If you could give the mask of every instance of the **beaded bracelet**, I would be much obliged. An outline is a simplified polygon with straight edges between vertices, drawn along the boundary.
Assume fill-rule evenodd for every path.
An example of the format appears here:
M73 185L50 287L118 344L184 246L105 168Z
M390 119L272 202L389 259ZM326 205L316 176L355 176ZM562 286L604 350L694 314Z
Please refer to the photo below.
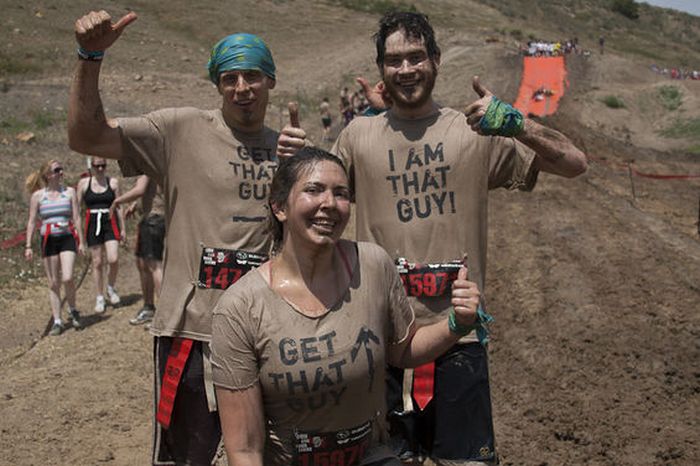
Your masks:
M78 47L77 52L79 59L90 61L100 61L103 59L105 52L103 51L90 51L86 50L81 47Z

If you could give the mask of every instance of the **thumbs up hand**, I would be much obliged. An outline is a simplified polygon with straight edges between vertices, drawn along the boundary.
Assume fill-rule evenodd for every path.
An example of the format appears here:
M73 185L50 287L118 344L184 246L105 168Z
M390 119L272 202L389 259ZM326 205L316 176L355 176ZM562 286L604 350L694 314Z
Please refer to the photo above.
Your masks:
M493 93L481 85L478 76L474 76L473 79L472 85L475 92L479 98L475 101L466 107L464 113L467 118L467 122L473 130L479 134L484 135L480 127L481 120L484 116L493 96Z
M356 82L361 86L370 105L373 109L380 110L384 110L392 106L392 101L388 93L382 80L379 81L372 87L366 78L362 77L356 77Z
M472 326L476 321L477 311L480 301L480 293L477 284L468 280L468 268L464 265L459 269L457 278L452 285L452 296L451 303L455 312L455 318L458 324L465 327Z
M306 143L306 132L300 127L299 114L299 107L297 102L289 102L288 106L289 116L289 124L284 127L281 131L278 140L276 153L278 158L287 157L295 155L299 149L303 148Z
M74 27L76 39L80 47L87 51L103 51L110 47L121 35L127 26L137 19L136 13L130 12L125 15L114 24L110 16L106 11L102 10L98 12L92 11L86 15L76 20Z

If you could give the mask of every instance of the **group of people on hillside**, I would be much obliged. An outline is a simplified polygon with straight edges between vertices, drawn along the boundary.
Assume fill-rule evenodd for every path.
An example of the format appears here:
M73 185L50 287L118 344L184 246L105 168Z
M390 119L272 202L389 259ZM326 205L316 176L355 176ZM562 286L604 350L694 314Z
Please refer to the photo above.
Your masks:
M90 169L80 179L75 187L64 185L64 165L56 159L48 160L26 178L25 187L30 196L28 220L26 230L25 258L31 262L34 257L34 233L39 232L38 244L49 285L49 300L53 321L48 334L52 336L60 335L68 322L75 330L83 327L82 317L76 306L74 272L77 253L90 254L95 294L94 312L99 315L105 312L107 303L113 306L120 305L121 299L116 289L119 259L119 244L126 241L125 215L118 205L143 196L144 214L137 240L136 253L143 283L146 269L153 272L148 276L159 284L163 248L164 226L161 196L156 196L155 183L150 183L152 193L141 192L139 181L133 189L121 196L118 178L106 176L107 161L100 157L90 157ZM148 288L144 285L144 308L129 322L136 324L148 322L155 309L153 285ZM159 215L161 227L156 236L145 230L152 215ZM64 299L68 305L65 323L61 316ZM152 208L157 199L161 199L159 211ZM130 215L134 211L135 203L126 211ZM84 207L84 221L80 212ZM61 285L63 289L63 300L61 296ZM149 180L144 176L147 185Z
M213 465L222 437L229 465L393 465L419 463L428 456L439 465L496 464L486 349L490 317L484 292L488 191L499 187L530 191L543 171L570 178L586 171L586 157L567 137L530 119L492 94L475 76L473 81L474 99L462 112L439 106L431 96L440 68L441 53L427 16L411 12L391 12L382 17L374 37L380 81L364 95L378 115L351 119L329 152L309 146L304 129L292 121L278 132L264 125L268 98L278 79L272 53L261 37L240 32L226 37L213 46L208 65L209 77L221 96L221 108L206 110L183 108L157 110L142 116L110 119L104 114L98 83L104 54L137 17L132 11L116 22L105 11L89 13L75 22L79 59L71 90L67 127L72 150L118 160L124 176L147 176L163 188L168 236L160 299L149 331L154 335L155 419L153 464ZM353 202L356 210L355 239L342 239ZM44 174L62 168L54 163ZM52 194L61 188L52 180Z
M670 77L672 79L676 79L680 80L687 79L696 80L700 80L700 70L693 70L685 68L675 67L670 68L664 67L660 67L656 64L651 64L650 69L655 73Z
M578 44L578 38L574 38L563 41L558 41L532 40L521 46L521 52L523 55L536 57L545 56L557 56L583 53L583 51Z

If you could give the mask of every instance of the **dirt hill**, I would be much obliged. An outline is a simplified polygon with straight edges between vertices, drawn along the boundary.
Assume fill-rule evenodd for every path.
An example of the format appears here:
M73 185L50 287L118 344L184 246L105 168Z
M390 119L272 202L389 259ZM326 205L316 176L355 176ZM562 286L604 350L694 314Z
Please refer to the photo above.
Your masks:
M511 102L516 96L522 66L517 45L535 37L551 40L576 38L591 54L567 57L569 85L558 114L543 121L572 137L590 155L589 173L572 181L542 175L533 194L494 192L490 200L490 238L486 296L495 321L490 349L496 435L503 465L700 465L698 429L700 382L700 243L697 229L700 179L664 179L640 175L700 174L700 81L672 80L649 67L700 69L700 18L641 5L637 21L610 11L608 1L446 0L403 2L431 15L444 54L435 96L443 104L459 109L474 99L470 78L476 74L498 95ZM123 247L119 285L125 305L100 317L91 313L94 298L89 274L79 292L79 306L87 316L88 328L52 339L43 336L48 315L43 271L38 262L27 266L17 248L0 251L0 303L5 310L0 328L0 465L65 464L147 464L150 446L151 340L149 333L126 323L140 306L140 291L130 249ZM269 111L268 125L279 129L284 123L286 101L300 101L303 124L314 140L320 142L321 128L316 108L324 95L336 102L339 88L352 85L357 74L377 79L371 40L382 7L397 2L361 0L312 1L269 0L225 2L101 2L116 17L133 8L140 16L105 57L102 83L104 102L109 115L130 115L168 106L218 107L220 98L204 74L208 50L217 39L236 30L261 34L273 51L278 68L278 82ZM36 3L3 2L0 37L0 240L14 236L26 223L27 199L21 188L25 176L47 158L59 158L67 165L67 181L75 182L86 162L67 148L65 129L68 89L75 60L72 22L95 4L80 0ZM606 37L605 55L598 48L599 36ZM27 143L17 138L28 131L34 135Z

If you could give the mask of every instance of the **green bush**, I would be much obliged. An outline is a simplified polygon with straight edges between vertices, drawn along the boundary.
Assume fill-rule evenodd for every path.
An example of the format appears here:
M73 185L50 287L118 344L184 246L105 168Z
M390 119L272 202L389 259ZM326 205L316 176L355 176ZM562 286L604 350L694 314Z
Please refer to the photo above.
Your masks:
M659 95L665 108L672 111L677 109L680 107L681 103L682 94L680 90L674 86L667 85L659 87Z
M678 120L674 122L674 125L661 131L661 136L672 138L686 138L697 141L700 140L700 118L695 118L684 121Z
M639 5L633 0L613 0L611 7L612 11L616 12L630 19L636 20L635 19L639 18Z
M625 108L625 104L624 103L621 99L617 97L612 95L609 95L600 100L608 107L614 109Z

